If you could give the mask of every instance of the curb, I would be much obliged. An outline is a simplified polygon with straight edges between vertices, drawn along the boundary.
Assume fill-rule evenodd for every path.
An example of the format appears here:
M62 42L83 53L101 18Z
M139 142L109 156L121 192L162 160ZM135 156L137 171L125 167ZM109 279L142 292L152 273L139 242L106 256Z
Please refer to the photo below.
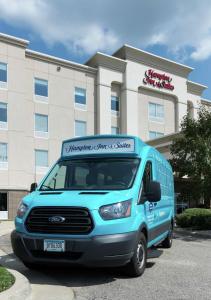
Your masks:
M29 280L23 275L19 272L15 270L11 269L8 269L8 265L0 260L2 266L6 268L15 278L15 281L13 285L8 289L0 293L0 300L30 300L31 298L31 286ZM0 256L8 255L5 252L0 249Z
M9 269L8 271L15 276L15 283L8 289L0 293L0 300L30 300L31 298L31 287L29 282L27 278L20 273L14 270Z
M6 268L10 272L14 275L16 280L14 284L9 289L5 291L0 293L0 300L24 300L41 299L39 298L46 299L56 299L71 300L75 299L75 294L73 289L66 284L62 284L57 280L50 280L50 284L48 281L48 275L42 272L39 276L39 280L34 282L30 283L30 279L26 278L21 272L16 271L16 266L18 271L20 266L22 268L20 262L15 258L11 256L11 257L0 248L0 264ZM9 234L4 232L3 236L4 235ZM31 278L34 278L33 274Z

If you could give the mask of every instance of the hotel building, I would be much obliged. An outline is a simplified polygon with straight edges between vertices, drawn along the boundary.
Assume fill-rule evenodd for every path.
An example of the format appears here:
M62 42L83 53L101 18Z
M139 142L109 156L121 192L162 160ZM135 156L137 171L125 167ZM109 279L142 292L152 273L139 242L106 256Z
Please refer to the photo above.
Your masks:
M98 52L84 64L80 64L27 49L29 41L3 34L0 34L0 219L10 219L14 218L19 201L29 190L32 182L39 182L49 168L60 156L61 144L62 140L77 136L100 134L128 134L135 135L154 146L168 158L170 145L173 137L179 132L181 120L188 111L194 119L197 115L197 109L201 103L211 108L211 102L201 98L206 86L188 80L189 73L194 69L190 67L152 54L125 44L111 56Z

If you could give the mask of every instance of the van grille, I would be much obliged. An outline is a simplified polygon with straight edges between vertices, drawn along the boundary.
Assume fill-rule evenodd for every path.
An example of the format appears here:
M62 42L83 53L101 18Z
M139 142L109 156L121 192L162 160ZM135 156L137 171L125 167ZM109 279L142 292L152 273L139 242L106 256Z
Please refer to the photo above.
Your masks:
M90 214L88 209L79 207L36 207L31 210L26 220L25 225L27 230L32 233L70 234L86 234L90 233L93 229L94 225ZM58 216L63 218L63 222L59 223L52 222L51 218L56 216L57 218Z

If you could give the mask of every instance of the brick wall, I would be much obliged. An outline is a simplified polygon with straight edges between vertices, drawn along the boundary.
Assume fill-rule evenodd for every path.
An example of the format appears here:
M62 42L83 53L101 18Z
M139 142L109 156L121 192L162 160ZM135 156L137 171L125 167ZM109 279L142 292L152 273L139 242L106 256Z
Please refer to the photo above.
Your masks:
M8 219L12 220L13 219L15 218L17 210L17 208L21 200L24 196L28 194L28 192L26 191L9 191L8 194Z

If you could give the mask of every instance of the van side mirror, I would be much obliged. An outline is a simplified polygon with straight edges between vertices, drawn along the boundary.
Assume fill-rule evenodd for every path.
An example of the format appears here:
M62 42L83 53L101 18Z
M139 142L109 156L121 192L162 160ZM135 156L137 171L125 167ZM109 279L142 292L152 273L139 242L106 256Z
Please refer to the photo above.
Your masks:
M161 197L161 187L159 182L155 181L151 181L149 184L148 190L146 194L146 197L149 202L156 202L160 201Z
M30 193L35 191L37 187L37 183L35 182L36 183L32 183L30 187Z

